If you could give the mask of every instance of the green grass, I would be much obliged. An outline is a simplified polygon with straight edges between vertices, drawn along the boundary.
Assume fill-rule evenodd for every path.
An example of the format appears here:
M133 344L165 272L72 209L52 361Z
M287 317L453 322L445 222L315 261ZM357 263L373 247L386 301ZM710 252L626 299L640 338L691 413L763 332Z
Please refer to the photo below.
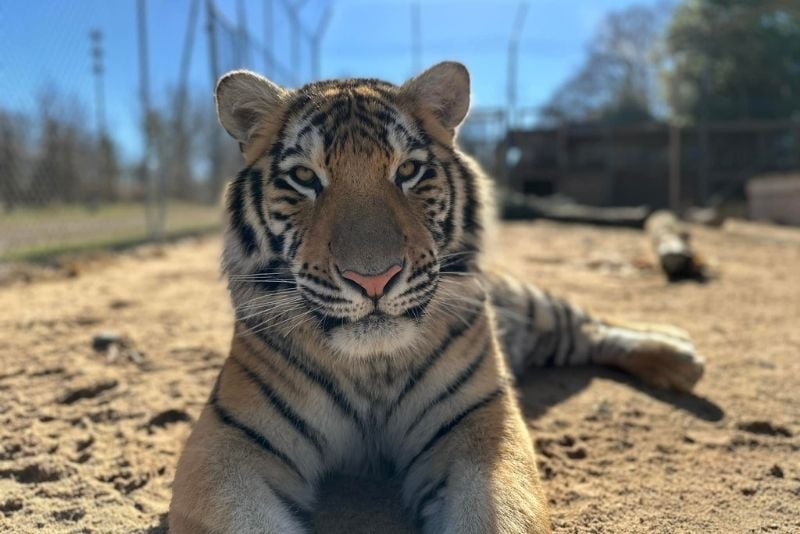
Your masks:
M122 203L103 206L91 211L82 206L57 206L45 208L28 208L15 211L9 214L0 214L0 261L29 262L45 262L66 254L82 254L108 250L119 250L150 241L146 229L144 208L141 204ZM172 202L167 205L165 228L162 236L167 240L211 232L220 229L220 207L212 205Z

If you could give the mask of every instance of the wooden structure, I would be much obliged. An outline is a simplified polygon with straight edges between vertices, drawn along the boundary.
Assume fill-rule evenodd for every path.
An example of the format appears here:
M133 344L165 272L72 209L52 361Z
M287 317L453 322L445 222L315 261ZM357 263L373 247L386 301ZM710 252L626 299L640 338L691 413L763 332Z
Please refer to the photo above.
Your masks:
M793 174L760 176L748 182L747 191L749 214L753 219L791 225L800 226L800 173Z
M498 173L511 191L540 195L563 194L583 204L602 206L618 205L625 206L646 204L655 208L668 207L676 212L693 205L706 205L733 198L744 199L744 185L750 177L761 173L800 169L800 121L738 121L706 123L702 125L685 127L658 123L628 126L612 126L571 124L555 128L510 130L497 148L497 160L506 165L503 173Z

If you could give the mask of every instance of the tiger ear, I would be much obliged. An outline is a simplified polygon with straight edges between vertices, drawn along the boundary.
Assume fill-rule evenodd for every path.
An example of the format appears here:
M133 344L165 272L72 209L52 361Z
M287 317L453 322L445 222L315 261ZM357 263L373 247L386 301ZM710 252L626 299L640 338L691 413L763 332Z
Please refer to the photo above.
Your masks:
M290 92L267 79L252 72L244 70L228 72L220 78L216 86L215 93L216 107L219 121L225 130L243 146L248 144L252 135L263 119L276 115L280 110Z
M420 108L432 114L451 134L464 119L469 109L470 99L470 79L468 70L463 64L451 61L445 61L431 67L422 73L406 82L401 88L401 93L407 96Z

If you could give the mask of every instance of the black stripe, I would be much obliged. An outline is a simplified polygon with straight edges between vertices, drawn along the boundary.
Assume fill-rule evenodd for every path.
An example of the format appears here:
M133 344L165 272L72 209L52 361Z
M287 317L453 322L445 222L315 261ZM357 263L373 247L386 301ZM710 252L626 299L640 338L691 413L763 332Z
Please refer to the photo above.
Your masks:
M261 170L257 169L252 169L249 174L249 185L250 193L259 223L265 228L267 223L266 223L263 205L263 176Z
M405 435L408 436L434 406L457 393L460 388L466 383L479 368L489 353L489 342L487 341L475 359L466 367L459 374L454 381L447 385L443 391L421 411L407 429Z
M447 486L448 478L446 474L440 481L428 489L420 498L415 508L416 508L414 515L415 517L415 522L418 529L422 529L424 525L424 518L422 517L422 513L426 505L435 498L437 497L438 493L444 489Z
M553 339L551 351L546 360L544 366L551 366L554 364L561 345L561 317L559 311L559 307L551 296L546 291L545 293L546 300L552 310L554 321L554 326L552 334L553 335Z
M440 191L443 189L437 185L427 184L420 187L414 186L414 192L419 195L426 193L429 191Z
M472 246L467 245L448 254L451 256L440 265L440 274L457 273L462 273L473 272L478 270L476 263L477 250Z
M231 225L239 237L240 243L245 254L250 255L259 250L254 229L246 220L244 208L245 199L244 195L245 179L250 169L247 168L241 171L231 185L231 193L228 202L228 210L230 214Z
M480 305L465 323L459 322L451 328L448 334L440 345L428 355L422 365L416 369L414 371L407 381L403 389L387 411L386 418L388 420L409 392L423 379L425 375L430 369L446 352L449 348L452 342L459 338L471 328L482 315L482 308Z
M285 179L281 178L274 178L273 184L276 188L288 191L297 192L295 188L288 183Z
M407 296L420 290L425 288L425 287L430 285L432 281L428 278L417 283L411 286L399 294L397 298L402 298Z
M312 315L317 319L319 328L326 333L335 328L340 327L350 322L347 317L341 317L332 315L327 313L323 313L318 310L313 310Z
M294 198L286 195L275 198L272 202L274 203L283 202L285 202L291 205L295 205L302 199L298 198Z
M293 460L284 453L278 449L262 434L239 421L229 412L220 405L215 391L210 402L221 422L240 431L253 442L263 450L269 453L281 461L306 483L306 479Z
M248 324L244 326L253 333L274 352L278 354L291 366L299 370L311 381L315 383L327 393L331 399L345 415L350 417L362 433L366 435L366 429L364 424L349 401L347 400L333 377L328 373L319 369L312 364L309 357L305 355L299 357L294 354L292 350L283 343L270 336L266 330L256 328L251 330Z
M474 412L486 406L498 397L504 392L504 388L500 387L477 402L473 404L446 423L442 425L423 447L418 451L406 465L402 472L408 473L418 459L424 454L435 446L435 445L455 428L467 417Z
M603 336L598 343L593 344L591 351L591 355L590 359L593 361L602 356L607 344L611 341L611 336Z
M535 297L531 290L525 285L525 289L527 298L527 315L529 331L532 333L536 331L535 324L536 318L535 301Z
M280 491L268 484L277 498L290 512L298 522L302 524L302 526L307 527L310 525L312 518L312 513L286 494Z
M320 455L324 457L322 439L317 431L313 428L278 395L272 387L262 380L259 376L236 357L231 356L231 360L239 366L251 381L257 385L264 398L269 401L275 410L304 437L316 448Z
M476 180L474 175L468 170L457 154L453 154L456 163L462 175L462 181L465 185L465 192L466 200L463 209L463 223L465 231L473 234L482 228L477 216L478 206L477 192L475 184Z
M298 278L307 279L327 289L338 291L340 290L340 288L328 281L304 271L297 274Z
M284 236L279 234L275 234L267 227L267 232L271 251L276 255L281 255L283 250L284 242Z
M564 334L567 339L567 345L564 352L564 358L563 365L569 364L569 360L574 348L574 317L571 309L568 304L562 304L565 316L565 325Z
M527 359L529 361L525 362L529 365L531 363L530 360L534 360L537 365L540 363L536 357L540 347L541 341L547 336L544 334L535 334L534 337L534 344Z
M415 279L425 275L432 276L431 270L436 264L438 260L433 260L420 266L412 271L410 275L406 281L406 283L412 283Z
M318 303L343 304L347 304L351 302L349 300L341 297L330 296L325 294L320 293L310 288L306 285L301 285L300 287L302 291L307 293L314 298L309 300L317 299Z
M442 248L446 249L452 241L454 227L453 218L455 199L455 184L452 175L449 163L443 163L442 167L448 184L449 204L445 219L442 224L443 226L442 230L444 235L444 242Z

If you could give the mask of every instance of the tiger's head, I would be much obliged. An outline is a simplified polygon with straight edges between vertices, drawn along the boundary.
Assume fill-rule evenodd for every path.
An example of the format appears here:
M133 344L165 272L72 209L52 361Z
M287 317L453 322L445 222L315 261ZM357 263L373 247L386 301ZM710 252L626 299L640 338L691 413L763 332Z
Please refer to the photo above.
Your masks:
M455 131L468 113L470 94L468 70L459 63L444 61L399 86L372 79L355 79L315 82L295 90L285 89L254 73L236 70L220 78L215 92L220 125L238 142L245 159L245 169L230 183L226 195L228 223L223 263L239 319L254 327L289 330L315 328L322 332L328 344L339 353L361 356L411 347L419 335L431 302L442 297L441 282L447 274L464 274L476 268L482 225L479 174L455 146Z

